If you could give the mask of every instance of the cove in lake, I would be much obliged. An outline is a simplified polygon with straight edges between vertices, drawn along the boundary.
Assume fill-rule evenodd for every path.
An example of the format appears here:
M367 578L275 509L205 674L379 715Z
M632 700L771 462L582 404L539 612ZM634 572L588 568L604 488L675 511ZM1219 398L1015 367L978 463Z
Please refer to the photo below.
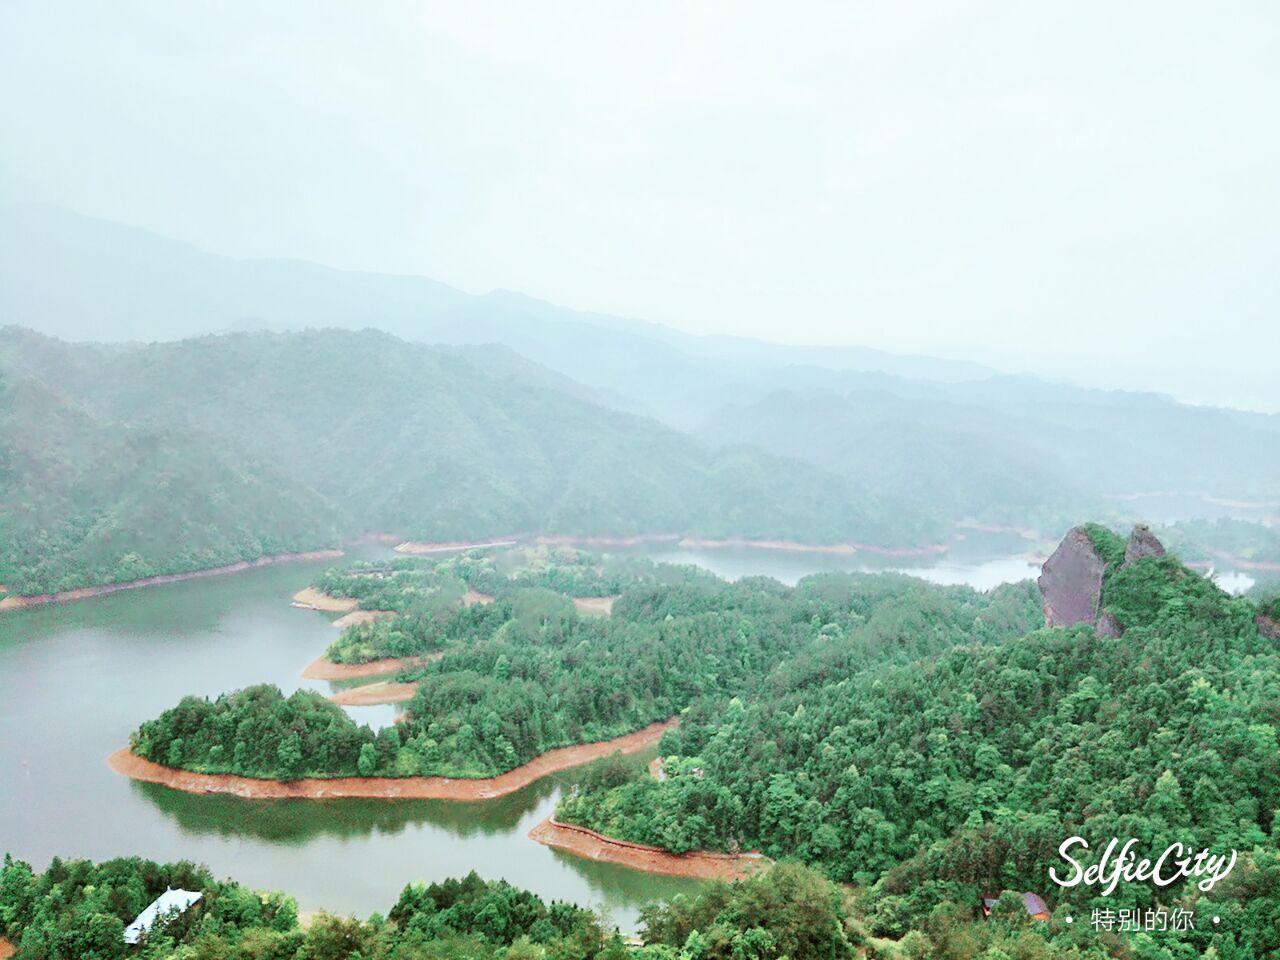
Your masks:
M527 839L528 830L550 813L573 773L549 777L505 798L479 803L432 801L251 801L233 797L191 795L129 780L110 771L104 760L137 726L189 693L209 696L257 682L274 682L287 691L305 687L328 692L328 683L301 680L300 672L337 636L328 616L289 607L289 596L326 564L287 565L121 593L82 602L7 612L0 622L0 848L43 868L53 855L98 859L134 854L158 860L192 859L256 888L282 889L297 897L301 908L365 915L390 909L405 882L458 876L474 869L487 878L502 878L544 896L602 907L625 929L633 928L638 907L646 901L697 889L699 882L644 873L570 857ZM350 708L361 720L397 712L389 708Z
M337 636L329 615L290 608L290 596L332 561L290 564L119 593L87 601L5 612L0 621L0 848L43 868L53 855L98 859L134 854L158 860L192 859L256 888L284 890L297 897L301 908L365 915L390 909L404 883L479 872L555 898L604 908L624 930L633 930L639 906L650 900L698 889L700 881L654 875L565 855L526 838L529 830L551 812L559 795L574 779L574 770L549 777L505 798L473 803L438 801L254 801L224 796L190 795L120 777L104 761L138 725L188 694L212 696L253 683L272 681L288 692L301 687L330 692L329 683L303 680L299 674ZM735 550L653 551L655 559L702 563L725 576L767 574L789 582L817 570L861 568L857 558ZM1022 557L951 556L922 571L936 580L986 586L1039 573ZM392 721L403 705L347 708L359 720L381 725ZM867 564L877 569L909 566L900 561ZM371 548L369 558L387 554Z

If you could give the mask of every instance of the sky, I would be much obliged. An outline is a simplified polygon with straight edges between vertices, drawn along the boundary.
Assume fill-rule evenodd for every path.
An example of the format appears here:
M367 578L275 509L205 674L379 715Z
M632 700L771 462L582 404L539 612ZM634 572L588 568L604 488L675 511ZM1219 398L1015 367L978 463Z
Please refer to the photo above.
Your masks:
M45 202L151 229L223 254L304 258L344 268L424 274L476 293L503 287L577 308L650 319L693 332L731 333L792 342L853 344L974 360L1093 385L1163 390L1186 400L1280 411L1280 122L1280 7L1271 2L1040 2L648 3L152 2L76 3L0 1L0 199Z

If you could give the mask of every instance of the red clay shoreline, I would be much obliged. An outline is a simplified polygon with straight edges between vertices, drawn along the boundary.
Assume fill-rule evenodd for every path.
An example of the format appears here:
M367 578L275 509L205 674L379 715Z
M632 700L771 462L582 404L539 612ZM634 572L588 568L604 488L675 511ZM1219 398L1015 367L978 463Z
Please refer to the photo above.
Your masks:
M335 704L353 706L381 705L406 702L412 700L419 688L419 682L403 683L387 681L379 681L374 683L347 688L331 694L328 699Z
M337 558L344 555L341 549L326 549L322 550L262 556L252 561L244 561L200 570L156 575L135 580L36 595L6 597L0 601L0 610L15 609L52 603L71 602L149 586L183 581L232 573L279 563Z
M126 746L107 757L107 764L116 772L135 780L160 784L183 792L225 794L254 799L432 799L471 801L498 798L514 792L546 776L590 762L618 751L627 754L638 752L656 743L663 732L676 724L678 718L672 718L611 740L554 749L521 766L496 777L484 779L467 779L440 777L387 777L305 778L288 782L245 777L229 774L205 774L166 767L137 756Z
M681 547L706 549L739 548L789 552L848 555L861 552L890 557L920 557L946 553L947 544L903 547L888 547L861 543L823 544L739 538L718 539L683 537L679 534L663 533L616 537L582 535L530 536L522 534L471 542L465 541L434 543L423 543L405 540L394 548L396 552L407 554L431 554L490 547L513 545L527 539L543 545L636 546L648 543L674 543ZM200 570L157 575L136 580L30 596L7 596L0 600L0 611L51 603L70 602L153 585L176 582L236 572L276 563L336 558L344 555L340 548L266 556L253 560ZM360 538L353 542L377 541L386 543L398 538L388 533Z
M648 872L700 879L738 880L750 876L772 862L767 857L753 852L736 855L709 851L697 851L685 854L676 854L658 847L612 838L585 827L556 820L554 816L549 816L534 827L527 836L540 843L588 859L614 863Z
M852 555L858 553L867 553L890 557L919 557L945 553L950 548L945 544L934 544L916 547L885 547L861 543L824 544L813 544L790 541L754 540L737 538L719 539L686 538L679 540L678 546L685 548L706 549L733 548L838 555Z
M475 541L424 542L408 540L404 540L394 547L395 552L410 555L420 555L452 552L466 550L515 545L524 535L520 534L506 537L492 538Z
M412 554L428 554L475 548L511 545L524 541L531 541L537 545L560 546L632 547L652 543L669 543L684 548L701 549L734 548L844 555L863 553L892 557L919 557L945 553L950 548L944 543L915 546L882 546L857 542L833 544L819 544L781 540L761 540L745 538L702 538L673 533L643 534L620 537L588 535L539 535L531 537L527 534L519 533L474 543L463 542L425 543L406 540L395 548L397 552Z
M323 655L315 660L302 671L301 677L305 679L332 681L338 681L396 674L404 670L424 665L443 656L443 651L422 656L396 659L390 658L379 659L359 664L338 664L330 661Z

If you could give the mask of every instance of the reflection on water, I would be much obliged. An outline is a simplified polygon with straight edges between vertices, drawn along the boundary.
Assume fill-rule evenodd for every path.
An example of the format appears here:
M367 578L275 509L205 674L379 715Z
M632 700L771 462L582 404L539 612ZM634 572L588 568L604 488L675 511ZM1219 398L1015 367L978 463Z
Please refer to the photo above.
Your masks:
M391 726L408 705L407 703L394 703L390 704L360 705L344 705L342 709L357 723L367 725L375 730Z
M982 591L989 590L1001 584L1036 578L1041 574L1041 565L1029 559L1020 557L994 559L971 565L961 565L953 563L941 563L928 567L896 567L895 571L942 585L967 585Z
M483 802L340 800L326 801L262 801L183 793L122 778L107 767L105 757L126 742L131 731L187 694L210 696L258 682L276 683L286 692L303 687L329 692L329 684L301 680L299 674L336 636L328 616L289 607L289 597L326 565L304 563L124 592L80 603L9 612L0 617L0 853L9 852L42 868L53 855L99 859L132 854L164 861L185 859L206 863L216 874L235 877L253 888L287 890L303 907L363 915L389 910L407 881L440 880L475 870L488 879L502 878L544 896L604 908L626 931L633 928L638 907L645 901L695 889L701 884L558 855L526 837L574 775L569 771L505 797ZM404 705L350 708L364 722L388 722Z
M625 930L633 928L638 907L648 900L696 890L701 882L663 877L569 856L528 840L527 832L553 809L558 793L575 778L571 770L503 798L475 803L413 800L260 801L183 793L117 776L103 762L139 724L188 695L211 696L258 682L330 692L329 683L302 680L298 674L336 637L329 616L289 607L289 598L327 563L299 563L125 592L80 603L10 612L0 616L0 848L43 868L53 855L99 859L123 855L204 862L219 875L233 876L254 888L288 890L304 908L363 914L390 909L405 882L441 879L473 871L533 890L542 896L604 908ZM726 575L765 574L790 582L816 570L849 568L849 558L742 551L671 551L669 559L701 563ZM914 571L947 582L989 583L1027 575L1024 561L1006 556L913 566ZM348 708L351 715L374 726L390 723L404 704Z
M526 819L537 821L551 813L560 794L561 782L551 776L507 796L480 802L394 799L256 800L223 795L183 793L154 783L131 782L132 789L147 800L188 835L249 836L274 844L295 845L326 835L350 840L373 835L400 835L410 828L431 825L448 831L459 838L511 834Z
M697 565L731 581L750 576L768 576L792 586L803 577L818 572L902 573L944 585L968 585L980 590L1039 576L1041 566L1027 555L1032 545L1019 539L1013 547L1018 551L994 556L977 551L973 544L960 543L946 554L904 558L886 557L868 553L830 554L735 548L696 549L673 548L650 552L653 559L669 563Z

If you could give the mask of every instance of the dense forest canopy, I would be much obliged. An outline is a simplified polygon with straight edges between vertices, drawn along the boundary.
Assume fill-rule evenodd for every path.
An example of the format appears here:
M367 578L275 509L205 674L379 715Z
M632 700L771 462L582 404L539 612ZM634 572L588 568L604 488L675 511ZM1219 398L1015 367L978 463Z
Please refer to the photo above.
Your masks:
M16 960L367 960L715 960L1073 960L1131 956L1122 937L1061 929L1052 942L1021 908L1001 902L989 920L974 925L949 914L932 917L931 929L948 931L955 949L941 952L918 930L899 941L869 935L855 898L817 872L792 862L734 884L709 883L698 893L643 908L638 942L625 942L607 920L578 905L543 899L500 880L484 880L474 872L461 879L408 884L384 916L375 914L364 921L321 913L303 927L295 903L286 893L252 891L231 880L217 880L204 868L189 863L159 864L134 857L95 863L55 859L43 873L7 856L0 871L0 935L16 945ZM125 948L124 927L169 886L201 893L197 906L152 928L137 947ZM1238 960L1245 955L1228 951L1216 955L1224 960Z
M811 352L783 366L744 346L719 355L704 344L655 340L583 319L565 323L514 297L463 307L458 326L473 335L493 312L556 330L569 349L541 350L516 320L496 324L484 344L428 347L369 329L220 335L160 343L66 343L12 325L0 337L0 578L9 593L32 594L202 569L276 553L328 547L373 530L433 541L539 533L617 536L674 532L691 536L903 547L947 544L963 521L1008 526L1054 538L1080 513L1119 518L1149 511L1156 522L1204 513L1250 520L1231 532L1202 526L1172 540L1192 561L1229 555L1275 563L1274 535L1256 522L1274 518L1280 498L1280 417L1182 406L1162 397L1080 390L1025 378L946 375L926 363L896 371L825 368ZM1130 500L1154 474L1175 491L1168 507ZM591 363L555 363L593 343Z
M1218 957L1239 960L1280 952L1280 915L1271 891L1280 881L1275 800L1280 794L1280 652L1259 627L1276 602L1229 595L1170 555L1139 555L1109 528L1092 523L1081 529L1103 560L1102 603L1121 635L1103 636L1090 625L1045 629L1036 588L1025 582L984 593L891 575L819 574L790 587L762 577L729 582L697 569L548 548L338 567L319 576L315 585L395 616L345 633L333 649L355 659L440 653L400 675L424 684L403 721L375 734L319 694L255 687L209 701L192 697L139 728L132 745L140 755L169 766L258 777L447 775L480 778L510 769L553 747L610 737L677 714L681 723L663 736L660 779L641 763L616 756L586 770L556 810L559 819L673 851L758 849L774 859L808 864L771 871L772 885L713 889L695 903L680 901L646 914L646 934L678 956L781 957L782 928L756 934L739 923L744 908L768 915L780 889L803 891L808 905L829 901L839 935L802 946L800 955L901 958L1052 957L1188 960L1212 946ZM1081 864L1092 865L1110 837L1133 838L1152 855L1176 842L1240 857L1232 872L1212 890L1127 883L1107 899L1094 887L1060 888L1049 881L1049 867L1064 868L1058 845L1074 834L1091 841ZM1202 920L1195 930L1130 937L1064 921L1100 909L1185 908ZM1018 899L999 892L1037 891L1049 902L1050 922L1031 922ZM570 599L617 591L611 617L582 614ZM987 892L999 899L993 919L982 919L976 905Z
M1264 893L1280 879L1275 804L1280 792L1280 652L1257 628L1255 603L1225 593L1169 555L1124 562L1124 541L1099 526L1089 530L1107 562L1103 604L1124 630L1119 638L1100 637L1090 626L1036 630L1017 640L956 644L914 663L873 665L865 669L797 670L793 661L779 663L762 686L770 695L696 703L662 742L664 780L628 764L605 763L562 803L557 816L624 838L680 850L758 848L775 857L796 856L858 890L859 909L874 936L932 936L932 956L953 956L962 936L941 916L970 916L981 891L1028 890L1042 892L1061 916L1097 908L1183 906L1225 918L1217 956L1254 957L1280 951L1277 899ZM1242 863L1210 894L1188 884L1166 891L1129 883L1107 902L1092 888L1060 889L1049 882L1049 867L1064 868L1057 846L1072 834L1091 839L1095 849L1081 861L1092 865L1110 837L1133 838L1154 852L1180 841L1194 850L1238 851ZM1136 954L1145 958L1199 956L1187 947L1150 944ZM1204 949L1208 934L1187 940Z
M285 894L252 892L234 881L216 879L204 868L189 863L159 864L134 857L96 863L55 859L42 874L7 856L0 871L0 934L17 946L16 960L352 960L678 960L851 960L876 946L847 912L845 894L819 874L797 865L785 865L738 884L709 883L701 893L644 908L640 946L626 944L607 920L580 906L540 898L500 880L484 880L474 872L461 879L408 884L386 914L363 921L321 913L303 929L294 901ZM155 926L135 949L124 946L123 930L155 897L171 886L202 894L195 908ZM1015 916L992 923L992 938L1014 940L1027 923Z
M780 664L799 672L827 669L856 671L873 662L904 662L977 637L995 642L1022 634L1040 618L1032 587L1024 582L983 594L963 587L938 588L901 575L822 574L806 578L792 588L762 577L728 582L696 568L627 560L594 564L575 550L525 559L508 575L498 571L504 561L471 554L434 562L402 561L373 576L358 568L324 575L317 582L327 589L401 612L394 618L352 628L333 645L336 659L352 661L437 653L442 656L399 675L422 683L402 722L374 734L316 693L300 692L286 698L274 687L249 688L210 701L191 697L140 727L133 740L135 753L159 763L198 771L283 779L352 775L485 777L501 773L556 747L609 739L676 715L696 704L752 695ZM610 617L579 613L565 594L620 591ZM464 587L493 595L493 602L463 606L458 599Z
M254 892L235 882L215 879L205 868L186 863L160 864L137 858L117 859L100 864L54 859L46 871L37 874L28 864L7 857L0 872L0 933L17 947L16 960L223 960L406 960L427 956L559 958L570 960L625 955L615 933L606 930L589 910L561 902L545 903L540 897L500 881L485 881L473 873L463 879L407 886L385 918L374 916L367 923L323 914L305 929L300 928L296 903L285 894ZM195 907L152 928L137 948L125 947L123 929L169 887L202 894Z

